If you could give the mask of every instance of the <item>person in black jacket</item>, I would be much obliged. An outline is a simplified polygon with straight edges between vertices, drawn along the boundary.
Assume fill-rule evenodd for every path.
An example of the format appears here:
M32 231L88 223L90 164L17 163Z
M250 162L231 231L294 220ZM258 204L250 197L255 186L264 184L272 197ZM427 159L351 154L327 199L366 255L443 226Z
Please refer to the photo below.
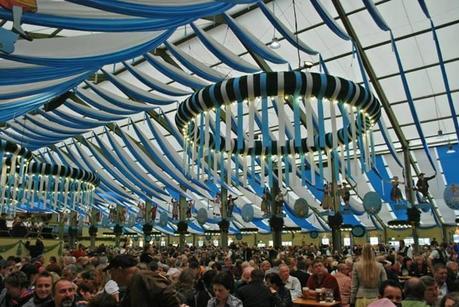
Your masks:
M285 286L282 280L279 275L280 274L274 273L269 273L265 275L265 280L267 284L274 296L274 307L292 307L293 305L290 292Z
M249 284L242 287L237 290L236 295L243 303L244 307L275 307L275 302L274 297L269 288L265 286L263 282L264 278L264 271L257 269L251 272L251 280Z
M217 272L216 270L210 270L206 271L198 281L195 288L196 290L192 301L187 302L187 305L191 307L206 307L209 300L211 298L214 296L212 286L212 282Z

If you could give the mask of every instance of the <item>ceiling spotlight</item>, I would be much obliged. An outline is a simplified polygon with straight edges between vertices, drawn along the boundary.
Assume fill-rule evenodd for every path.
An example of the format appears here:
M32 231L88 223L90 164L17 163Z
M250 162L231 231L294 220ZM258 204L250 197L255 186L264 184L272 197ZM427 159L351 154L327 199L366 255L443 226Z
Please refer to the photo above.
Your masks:
M274 37L273 38L270 44L269 45L270 48L273 49L278 49L282 46L281 45L278 38Z
M449 154L455 153L456 152L452 144L448 144L448 149L446 153Z
M312 68L313 64L313 62L309 61L304 61L304 68L308 70L311 68Z

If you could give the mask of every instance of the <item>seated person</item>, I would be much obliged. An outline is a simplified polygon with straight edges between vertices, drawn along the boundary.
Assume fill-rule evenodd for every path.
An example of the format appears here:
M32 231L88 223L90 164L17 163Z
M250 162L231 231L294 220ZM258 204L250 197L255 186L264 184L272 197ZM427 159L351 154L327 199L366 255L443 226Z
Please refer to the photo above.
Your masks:
M326 269L321 258L316 258L312 263L312 274L309 278L307 284L309 289L308 297L315 298L316 293L315 290L320 288L333 289L334 299L339 302L341 297L338 283L335 277L330 274Z

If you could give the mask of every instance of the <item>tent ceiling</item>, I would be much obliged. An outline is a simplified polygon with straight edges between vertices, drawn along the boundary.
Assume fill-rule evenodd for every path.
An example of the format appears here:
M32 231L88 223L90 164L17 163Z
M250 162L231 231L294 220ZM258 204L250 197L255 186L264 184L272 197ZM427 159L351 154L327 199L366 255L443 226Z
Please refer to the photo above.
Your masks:
M458 142L438 57L432 37L431 24L422 11L418 1L384 0L375 2L376 8L393 32L422 130L428 143L431 147ZM152 90L127 70L120 61L126 61L145 74L176 88L189 91L189 87L160 72L142 57L142 52L133 53L127 59L123 49L145 43L148 38L136 39L140 32L132 33L110 45L120 34L103 31L83 31L70 28L45 26L25 22L23 28L42 37L49 36L29 43L18 41L16 53L30 53L37 57L86 57L107 52L119 53L116 62L111 61L101 62L105 71L112 72L122 80L145 91ZM424 161L421 141L402 85L400 73L393 50L389 33L380 30L361 0L343 1L343 7L370 62L376 76L406 138L416 150L414 156ZM343 40L330 30L309 0L277 0L265 1L266 5L289 30L298 34L298 39L319 51L330 74L363 84L362 75L351 42ZM322 72L318 56L312 56L298 50L277 32L256 4L246 1L227 1L237 3L226 12L264 44L268 44L274 36L280 38L281 48L274 51L289 64L266 63L270 70L279 71L302 68L305 61L313 63L310 72ZM450 92L454 106L458 109L459 90L455 81L459 79L458 48L459 2L451 0L425 1L437 33L450 88ZM224 63L196 37L188 20L178 25L167 40L189 55L229 78L246 75ZM257 62L234 32L228 27L219 11L216 16L207 15L193 16L194 24L205 31L209 36L248 63L257 67ZM140 17L133 14L122 15L102 9L61 1L44 1L37 14L49 12L68 18L75 16L131 19ZM7 138L15 124L29 121L17 113L26 113L45 122L54 123L34 114L50 98L75 87L82 88L86 85L67 76L68 86L52 92L47 99L37 101L33 106L19 110L0 109L7 124L2 135ZM130 124L134 122L156 148L160 148L144 119L144 112L133 112L119 120L111 120L136 141L141 142ZM85 139L97 146L93 134L100 136L101 140L108 144L105 127L112 127L102 123L74 134L77 140ZM147 35L153 48L150 53L164 56L188 74L196 76L161 44L154 44L151 37ZM163 113L173 124L177 106L186 96L171 96L158 94L178 101L151 111ZM127 157L135 161L152 182L162 184L143 167L118 135L112 134L121 145ZM52 149L59 148L66 150L64 143L73 148L74 138L69 134L45 143ZM180 156L183 146L171 135L170 130L155 124L159 131ZM374 127L376 151L388 157L388 148L379 128ZM345 28L332 1L319 1L334 19L339 27ZM384 110L381 116L396 149L400 149L401 145ZM98 79L98 86L124 98L129 98L111 82ZM103 76L94 63L85 62L87 66L80 71L68 72L88 77L98 70L98 78ZM9 67L23 68L31 65L0 58L0 71ZM83 117L65 104L56 109L79 118ZM50 50L56 42L68 41L66 49ZM271 131L278 131L277 116L270 116ZM326 109L325 116L326 132L331 129L330 113ZM0 99L0 105L5 106L20 99ZM46 156L46 146L29 146ZM46 82L31 83L30 87L45 89ZM313 214L310 223L324 230ZM366 216L361 222L370 227L375 227ZM197 197L199 206L209 202L201 196ZM92 152L85 146L80 147L90 157L94 158ZM439 204L441 214L448 212L448 208L443 204ZM357 203L361 203L362 191L358 191L355 198ZM117 184L123 185L116 176L106 173ZM13 23L8 20L2 27L9 30ZM6 93L6 83L0 83L0 92ZM21 87L13 85L8 89L21 92ZM387 167L393 172L401 172L393 165ZM449 183L458 181L456 177L444 179ZM432 171L427 162L421 170ZM22 98L26 101L37 98L28 95ZM97 37L101 37L104 43L96 45ZM28 134L34 136L42 130L37 129ZM147 6L158 1L143 1ZM274 109L269 109L269 115L275 115ZM56 11L54 5L58 5L63 10ZM440 200L441 188L435 196ZM369 190L373 190L372 183L368 181ZM164 210L171 210L164 202ZM60 68L50 67L58 73ZM292 197L300 196L292 191ZM86 43L88 48L79 49ZM205 4L214 1L200 1ZM198 77L204 83L211 83ZM238 220L238 227L244 223ZM343 121L338 114L338 122ZM166 175L170 180L174 180L170 175ZM439 164L442 158L437 155ZM288 219L287 224L295 223ZM99 169L104 168L96 162ZM290 116L293 122L293 112Z

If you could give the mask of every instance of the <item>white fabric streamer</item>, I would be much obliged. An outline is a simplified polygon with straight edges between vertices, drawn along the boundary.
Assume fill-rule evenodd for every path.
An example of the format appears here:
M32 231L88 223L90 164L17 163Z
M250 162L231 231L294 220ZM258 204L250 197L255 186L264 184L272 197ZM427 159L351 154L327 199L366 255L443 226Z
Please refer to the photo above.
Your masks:
M304 103L306 115L306 119L307 139L307 146L310 148L314 146L314 134L313 115L314 111L313 111L311 99L304 96Z
M314 185L315 185L315 166L314 155L312 151L310 150L308 153L309 160L310 164L311 178L311 184Z
M231 106L229 103L225 108L225 119L226 133L226 137L225 148L227 152L231 151L231 141L230 143L231 138L231 134L232 124L231 119L232 117Z

